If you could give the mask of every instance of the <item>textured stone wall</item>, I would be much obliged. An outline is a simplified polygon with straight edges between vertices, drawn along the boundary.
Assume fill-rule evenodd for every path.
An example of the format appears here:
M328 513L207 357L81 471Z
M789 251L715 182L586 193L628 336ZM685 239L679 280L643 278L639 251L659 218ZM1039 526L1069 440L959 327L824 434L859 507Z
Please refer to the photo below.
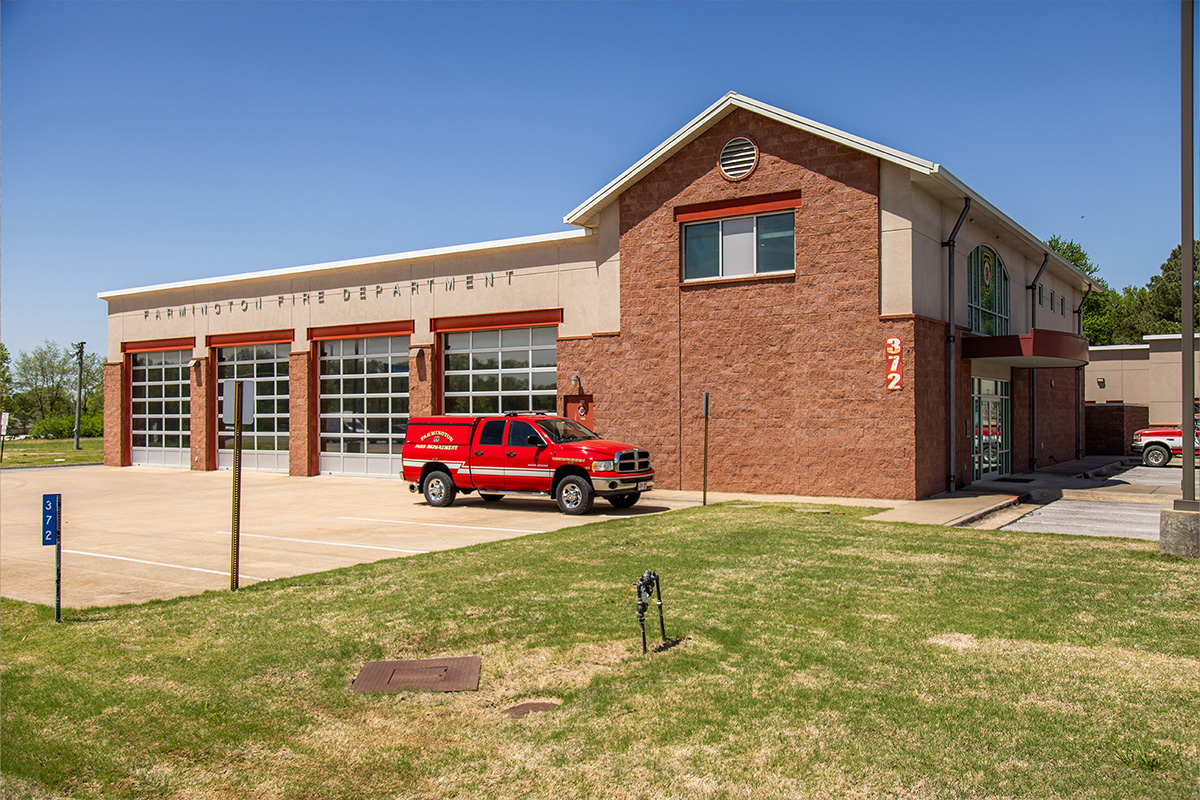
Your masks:
M211 358L203 357L190 370L190 449L191 469L201 471L214 470L216 466L215 457L215 393L213 374L210 369Z
M909 321L911 332L905 342L906 357L905 374L905 392L910 394L914 407L914 469L915 495L920 498L948 490L949 469L947 416L948 412L948 329L945 322L915 316Z
M434 402L433 366L432 359L434 350L432 346L422 346L418 347L410 347L409 370L409 410L410 416L430 415L435 413Z
M914 383L936 368L910 352L905 390L885 391L885 339L896 335L912 340L913 321L879 319L879 165L873 157L740 110L712 128L621 196L621 335L559 342L559 375L583 374L587 391L596 394L596 430L652 449L660 489L700 489L703 454L702 392L711 392L708 488L713 491L745 491L896 498L917 496ZM803 193L796 215L796 274L683 285L680 273L680 227L673 215L677 206L797 191ZM758 144L761 159L754 173L738 183L723 178L717 166L718 153L728 140L743 134Z
M130 419L128 401L128 389L125 377L125 368L123 362L105 363L103 368L104 394L104 456L103 463L107 466L126 466L129 462L130 432Z
M1079 372L1073 368L1037 369L1037 441L1032 443L1036 450L1031 452L1032 409L1030 388L1034 371L1027 369L1013 369L1012 374L1012 472L1017 473L1034 469L1032 457L1036 453L1036 467L1040 469L1076 459L1077 455L1078 428L1081 411L1077 405ZM1081 450L1086 453L1086 431L1084 441L1078 443Z
M318 418L318 409L312 407L314 384L312 352L302 351L289 353L289 474L293 476L310 476L316 474L318 465L316 448L319 437L315 434Z

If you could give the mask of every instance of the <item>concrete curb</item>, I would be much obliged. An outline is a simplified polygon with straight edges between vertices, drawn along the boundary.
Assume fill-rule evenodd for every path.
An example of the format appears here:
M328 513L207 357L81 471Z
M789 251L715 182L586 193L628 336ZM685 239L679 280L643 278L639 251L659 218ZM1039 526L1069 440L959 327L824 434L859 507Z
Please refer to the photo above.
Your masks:
M1014 496L999 499L999 501L988 507L979 509L957 518L944 523L947 527L964 527L1005 509L1022 504L1025 496Z

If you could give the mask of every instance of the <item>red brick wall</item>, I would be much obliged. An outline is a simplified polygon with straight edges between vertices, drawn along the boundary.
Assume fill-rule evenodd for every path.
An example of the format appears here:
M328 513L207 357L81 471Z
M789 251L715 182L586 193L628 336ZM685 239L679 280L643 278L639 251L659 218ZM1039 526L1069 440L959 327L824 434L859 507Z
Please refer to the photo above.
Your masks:
M740 110L712 128L621 196L621 336L562 341L559 350L559 375L583 374L585 389L596 396L595 420L598 432L652 449L660 489L700 489L703 442L701 392L712 394L708 488L713 491L750 491L905 498L917 496L914 392L910 381L903 392L885 391L884 343L888 336L914 337L913 321L879 319L878 161L867 155ZM803 194L796 218L797 270L795 276L681 286L677 206L798 190ZM716 168L720 148L733 136L747 135L758 144L761 156L756 172L741 182L728 182ZM911 359L913 380L933 365Z
M215 452L215 416L216 410L214 380L213 374L210 370L210 359L206 356L191 368L190 383L190 446L191 470L208 471L216 469Z
M1040 469L1076 459L1078 446L1086 453L1086 432L1082 443L1078 442L1078 429L1081 411L1078 406L1078 372L1075 368L1037 369L1037 418L1036 467ZM1032 426L1031 389L1033 369L1013 369L1011 386L1012 408L1012 472L1017 473L1034 469L1031 451L1031 430Z
M913 317L910 322L911 334L905 339L904 392L912 397L915 418L914 477L917 498L939 493L948 489L948 394L947 389L949 377L948 355L949 349L947 323L922 317Z
M1088 455L1126 455L1130 453L1133 434L1139 429L1149 427L1149 406L1109 402L1102 404L1089 403L1084 406L1085 422L1085 435Z
M409 412L411 416L431 415L435 413L434 403L432 358L434 350L431 346L410 347L409 372Z
M103 463L107 466L127 466L130 462L130 423L128 385L125 379L125 366L123 362L105 363L103 368L104 394L104 458Z
M311 476L316 474L318 468L316 451L318 414L313 402L314 387L312 354L306 351L289 353L289 474L293 476Z

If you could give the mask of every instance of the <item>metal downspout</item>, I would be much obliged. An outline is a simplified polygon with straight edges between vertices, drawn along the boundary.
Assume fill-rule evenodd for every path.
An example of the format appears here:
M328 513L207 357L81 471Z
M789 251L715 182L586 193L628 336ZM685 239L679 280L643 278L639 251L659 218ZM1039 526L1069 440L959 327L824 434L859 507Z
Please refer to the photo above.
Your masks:
M1031 368L1031 471L1036 471L1038 461L1037 452L1037 368ZM1033 280L1027 287L1031 292L1031 318L1030 333L1032 334L1036 327L1037 305L1037 285L1048 263L1049 253L1044 253L1044 260Z
M1077 421L1076 452L1076 460L1081 459L1083 455L1082 445L1083 439L1083 366L1078 366L1076 370L1077 399L1076 406ZM1089 282L1080 304L1074 312L1077 316L1077 333L1082 336L1082 309L1094 286Z
M965 197L963 209L947 241L943 243L943 247L949 247L948 268L948 309L949 333L947 340L949 347L949 376L948 423L949 473L948 478L949 492L954 493L957 488L956 473L956 363L957 359L955 299L955 248L957 235L971 207L971 197Z

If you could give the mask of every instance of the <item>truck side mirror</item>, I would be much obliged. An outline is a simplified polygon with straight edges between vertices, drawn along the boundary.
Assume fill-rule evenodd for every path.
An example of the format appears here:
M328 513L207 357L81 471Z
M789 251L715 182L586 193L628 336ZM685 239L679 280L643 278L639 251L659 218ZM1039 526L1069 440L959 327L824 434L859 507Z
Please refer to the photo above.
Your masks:
M529 435L526 442L530 446L544 446L544 444L538 436L534 435Z

